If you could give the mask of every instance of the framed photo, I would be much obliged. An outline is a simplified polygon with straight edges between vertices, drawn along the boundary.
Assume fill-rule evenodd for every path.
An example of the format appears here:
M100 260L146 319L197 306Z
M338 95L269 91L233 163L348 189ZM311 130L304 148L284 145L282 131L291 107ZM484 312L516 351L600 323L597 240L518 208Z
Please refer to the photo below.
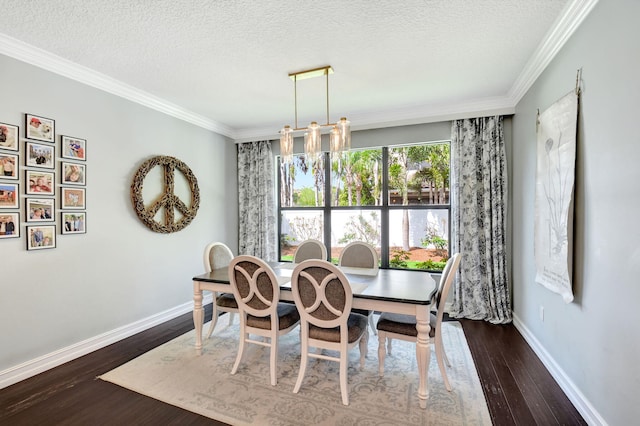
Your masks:
M81 188L61 187L61 209L75 209L82 210L86 208L85 195L85 188Z
M61 162L62 170L62 183L72 185L85 185L86 181L86 165L77 163L67 162Z
M62 220L62 234L82 234L86 233L86 212L61 212Z
M19 184L9 183L4 183L0 182L0 209L14 209L19 208L19 198L18 196Z
M54 216L55 210L55 198L26 198L26 222L51 222L55 220Z
M19 156L16 154L8 154L0 152L0 179L5 179L18 180L18 163Z
M87 140L63 135L61 139L61 143L62 157L75 160L79 160L86 161L86 141Z
M36 170L25 170L26 194L47 195L55 195L54 177L55 173Z
M29 166L53 169L55 168L55 146L26 141L26 156L25 165Z
M15 151L19 151L19 127L14 125L9 124L0 122L0 149L10 150Z
M34 250L56 248L56 225L42 225L38 226L26 226L27 238L27 251Z
M25 120L26 138L53 143L55 142L55 120L31 114L25 114Z
M0 213L0 239L15 238L20 237L20 224L19 220L20 212L8 212L6 213Z

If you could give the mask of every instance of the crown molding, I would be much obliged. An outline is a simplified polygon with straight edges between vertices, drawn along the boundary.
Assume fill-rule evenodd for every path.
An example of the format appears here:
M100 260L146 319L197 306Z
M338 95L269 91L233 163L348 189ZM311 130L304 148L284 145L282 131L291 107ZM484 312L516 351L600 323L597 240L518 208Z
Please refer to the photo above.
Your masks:
M514 106L518 103L530 88L575 31L598 2L598 0L572 0L566 5L564 10L538 47L530 59L510 90L508 96Z
M483 116L500 115L509 115L515 112L514 106L508 97L489 97L469 100L459 103L428 105L418 107L406 108L363 116L349 115L352 122L351 129L358 130L428 123Z
M232 138L234 134L233 129L160 98L91 69L65 59L51 53L0 33L0 53L13 58L104 91L198 126Z
M459 104L441 105L409 108L367 115L351 116L352 130L360 130L426 123L481 116L513 114L518 103L566 42L579 26L599 0L571 0L538 47L505 97L491 98L468 101ZM256 128L234 129L219 123L110 77L8 36L0 33L0 53L88 85L233 139L236 143L249 141L279 138L279 123L266 127Z
M389 112L367 115L349 115L352 130L361 130L444 121L490 115L507 115L515 113L515 107L555 56L595 6L599 0L571 0L565 7L563 11L531 57L505 97L490 98L467 101L457 104L427 106L420 108L408 108ZM234 141L238 143L250 141L280 138L277 131L279 123L269 127L242 129L236 130Z
M462 103L431 105L419 107L411 107L371 114L350 114L351 130L354 131L422 124L483 116L500 115L509 115L515 113L515 106L509 97L493 97L466 101ZM280 138L278 131L282 123L274 123L270 125L257 128L240 129L235 132L234 143L240 143L259 140L275 140Z

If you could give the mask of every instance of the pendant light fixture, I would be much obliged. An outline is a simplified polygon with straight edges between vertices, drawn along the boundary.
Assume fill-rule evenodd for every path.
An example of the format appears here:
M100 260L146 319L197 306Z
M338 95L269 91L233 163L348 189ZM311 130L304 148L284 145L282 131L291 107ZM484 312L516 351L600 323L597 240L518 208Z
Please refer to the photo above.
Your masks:
M289 164L292 160L293 152L293 131L289 125L285 125L280 132L280 150L282 161Z
M293 137L296 132L304 132L304 142L305 154L310 161L316 161L321 155L321 131L325 128L330 128L329 137L330 150L332 154L344 152L350 150L351 141L350 126L350 122L344 117L335 123L330 123L329 112L329 82L328 77L333 71L332 66L327 66L293 73L288 74L294 82L294 95L295 129L288 125L284 126L280 132L280 147L281 157L283 162L291 162L293 155ZM303 79L316 77L325 75L326 81L326 124L320 124L316 121L312 121L308 127L298 127L297 90L297 81Z

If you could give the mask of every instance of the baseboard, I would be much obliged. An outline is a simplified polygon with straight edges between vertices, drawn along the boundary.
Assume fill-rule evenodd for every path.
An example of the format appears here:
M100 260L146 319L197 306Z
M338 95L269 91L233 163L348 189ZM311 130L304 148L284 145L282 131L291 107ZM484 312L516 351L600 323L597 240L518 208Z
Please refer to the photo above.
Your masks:
M85 355L140 332L189 312L193 312L193 302L188 302L127 325L77 343L10 368L0 372L0 390L20 381L24 380L67 362ZM212 294L207 291L203 300L203 306L212 302Z
M0 389L4 388L104 347L181 315L192 311L194 303L188 302L127 325L26 362L0 372ZM582 416L589 425L598 425L607 426L606 422L535 337L517 316L513 313L513 324L537 355ZM202 304L205 305L212 302L212 295L206 294Z
M550 373L587 423L587 424L596 426L607 426L606 422L588 400L580 390L566 374L537 339L515 314L513 314L513 324L540 359Z

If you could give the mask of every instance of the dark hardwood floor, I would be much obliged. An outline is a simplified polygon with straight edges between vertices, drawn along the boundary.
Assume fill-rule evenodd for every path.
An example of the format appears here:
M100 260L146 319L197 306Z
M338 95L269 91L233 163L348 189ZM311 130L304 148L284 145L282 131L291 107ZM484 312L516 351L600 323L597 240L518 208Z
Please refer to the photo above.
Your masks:
M484 321L460 320L462 324L487 402L494 425L583 425L587 424L533 351L513 325L493 325Z
M184 333L193 328L192 314L187 314L6 388L0 391L0 425L220 425L224 424L155 400L100 380L96 377ZM513 325L498 326L479 321L461 320L478 372L494 425L582 425L586 424L579 414ZM211 314L211 305L206 308L207 321Z

